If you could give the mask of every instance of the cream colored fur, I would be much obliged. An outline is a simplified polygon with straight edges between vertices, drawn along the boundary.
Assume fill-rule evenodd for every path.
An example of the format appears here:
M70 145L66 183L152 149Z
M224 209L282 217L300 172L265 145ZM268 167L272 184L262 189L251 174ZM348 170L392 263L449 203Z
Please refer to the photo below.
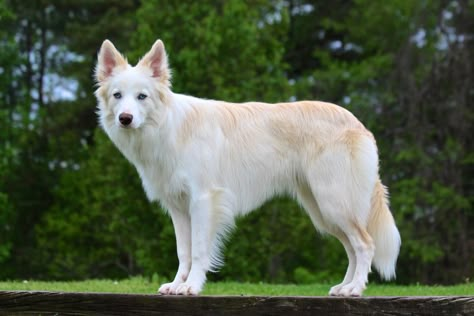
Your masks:
M96 74L99 87L96 92L100 124L113 142L136 168L141 178L147 197L152 201L159 201L170 215L175 229L179 264L175 280L160 287L159 292L163 294L198 294L204 286L207 271L218 268L222 263L220 252L221 244L233 226L235 217L250 212L275 195L288 194L296 198L306 211L318 230L333 235L341 241L349 257L349 265L343 282L330 290L331 295L360 296L364 290L372 262L384 278L390 279L395 276L395 265L400 245L400 237L388 207L386 191L379 180L377 147L372 134L349 112L343 108L329 103L311 101L271 104L253 102L240 104L201 99L174 93L170 90L170 73L163 43L159 40L135 67L130 66L110 42L105 40L100 50ZM134 118L124 125L122 120L124 115Z

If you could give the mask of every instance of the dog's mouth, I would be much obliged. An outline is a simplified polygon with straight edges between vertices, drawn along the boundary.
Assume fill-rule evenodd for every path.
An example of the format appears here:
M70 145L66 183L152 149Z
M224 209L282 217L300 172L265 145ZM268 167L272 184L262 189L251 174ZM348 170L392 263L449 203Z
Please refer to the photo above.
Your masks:
M136 130L140 130L143 126L142 124L138 124L138 122L134 122L127 125L119 122L118 121L116 125L120 130L129 131Z
M129 130L127 129L132 129L134 128L130 125L126 125L119 123L118 126L122 129Z

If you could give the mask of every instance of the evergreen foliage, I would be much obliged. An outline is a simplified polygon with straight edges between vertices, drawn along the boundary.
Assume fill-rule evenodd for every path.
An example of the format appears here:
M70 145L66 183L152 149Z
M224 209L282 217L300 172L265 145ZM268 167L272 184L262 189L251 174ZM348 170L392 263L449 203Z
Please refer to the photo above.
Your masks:
M391 208L402 236L402 246L397 271L398 283L458 283L474 277L473 143L474 55L474 2L469 0L433 1L355 1L277 0L268 1L166 0L134 1L0 1L0 215L0 279L32 278L55 279L117 278L136 275L171 277L177 265L173 227L170 220L159 206L146 201L137 173L96 125L93 73L97 50L104 39L109 37L134 65L158 37L164 41L173 71L173 90L179 93L238 102L255 100L269 102L311 99L334 102L351 110L376 136L381 158L381 174L391 193ZM346 260L342 246L335 239L318 236L307 217L293 200L283 197L268 202L259 211L239 220L225 252L226 266L210 279L220 280L313 283L338 281L343 276Z

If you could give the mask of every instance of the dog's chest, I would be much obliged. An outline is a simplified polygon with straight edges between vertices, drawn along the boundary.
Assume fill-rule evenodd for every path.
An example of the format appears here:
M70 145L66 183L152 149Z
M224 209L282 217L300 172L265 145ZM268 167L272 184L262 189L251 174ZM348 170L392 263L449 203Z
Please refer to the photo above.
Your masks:
M177 195L181 194L184 184L184 178L182 174L176 167L176 160L170 155L171 151L164 143L158 143L157 138L150 135L141 135L141 137L116 137L115 140L113 136L124 136L122 135L111 135L117 146L127 159L136 167L142 182L146 195L150 201L155 201L162 200L166 196Z
M183 173L178 170L162 164L157 159L156 161L145 163L147 164L138 163L135 165L140 176L146 195L150 201L160 201L162 202L170 200L180 199L186 190L186 181Z

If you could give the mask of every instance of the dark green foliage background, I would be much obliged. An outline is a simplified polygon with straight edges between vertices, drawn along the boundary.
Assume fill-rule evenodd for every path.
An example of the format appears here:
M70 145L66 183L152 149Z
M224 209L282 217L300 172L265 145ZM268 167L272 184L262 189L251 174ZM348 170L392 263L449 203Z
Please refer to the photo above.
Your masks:
M433 1L314 1L161 0L139 1L0 1L0 279L60 279L119 278L135 275L172 277L177 264L172 223L159 206L147 202L136 171L121 155L98 127L95 112L93 72L98 47L108 37L134 64L159 37L164 41L173 71L173 91L202 97L238 101L256 100L269 102L310 99L334 102L351 110L377 137L381 160L381 174L391 193L391 208L401 232L403 243L397 271L399 283L457 283L472 280L474 273L473 149L474 51L474 0ZM258 282L335 282L343 277L347 260L342 247L335 239L318 235L302 210L292 200L282 197L268 202L260 210L240 219L225 251L226 265L210 279Z

